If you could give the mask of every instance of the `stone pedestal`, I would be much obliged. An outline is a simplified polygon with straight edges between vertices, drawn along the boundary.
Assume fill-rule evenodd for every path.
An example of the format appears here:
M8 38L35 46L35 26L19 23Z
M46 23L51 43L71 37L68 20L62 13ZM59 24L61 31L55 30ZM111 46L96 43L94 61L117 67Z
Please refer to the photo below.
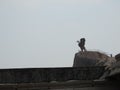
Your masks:
M79 52L75 54L75 56L74 60L73 67L81 67L86 66L84 67L95 66L110 66L114 61L115 63L115 59L110 57L107 55L106 54L95 51L88 51L84 52Z

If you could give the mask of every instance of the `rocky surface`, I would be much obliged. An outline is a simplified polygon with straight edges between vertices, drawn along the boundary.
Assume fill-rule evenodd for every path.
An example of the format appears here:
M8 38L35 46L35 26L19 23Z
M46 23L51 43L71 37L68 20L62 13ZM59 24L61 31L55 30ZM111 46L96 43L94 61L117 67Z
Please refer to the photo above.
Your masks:
M119 61L120 61L120 54L117 54L115 57L116 60Z
M111 57L103 53L96 51L88 51L84 52L79 52L75 54L74 63L73 62L73 67L82 67L85 66L83 67L96 66L106 66L106 68L110 68L116 61L114 57Z
M117 63L115 63L111 66L111 70L110 68L108 75L107 73L106 78L107 79L113 80L120 81L120 54L118 54L115 56L116 62Z

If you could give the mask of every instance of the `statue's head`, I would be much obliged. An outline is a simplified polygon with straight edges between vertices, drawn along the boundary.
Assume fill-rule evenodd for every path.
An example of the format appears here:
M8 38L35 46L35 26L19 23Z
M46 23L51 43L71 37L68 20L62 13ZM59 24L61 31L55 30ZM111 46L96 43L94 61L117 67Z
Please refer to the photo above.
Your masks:
M81 38L80 41L85 41L85 38Z

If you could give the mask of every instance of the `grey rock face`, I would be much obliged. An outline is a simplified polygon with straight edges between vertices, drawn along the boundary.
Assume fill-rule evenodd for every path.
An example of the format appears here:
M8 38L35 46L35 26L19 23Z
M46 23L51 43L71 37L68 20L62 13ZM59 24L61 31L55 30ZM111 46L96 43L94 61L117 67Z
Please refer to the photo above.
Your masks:
M120 61L120 54L117 54L115 57L116 60L119 61Z
M87 51L85 52L79 52L75 54L74 63L73 62L73 67L81 67L86 66L84 67L95 66L106 66L106 68L110 68L112 64L116 62L116 60L115 59L110 57L107 55L106 54L95 51Z
M119 74L120 76L120 54L116 55L114 59L114 57L111 57L103 53L98 52L94 51L87 51L85 52L79 52L75 54L74 63L73 62L73 67L89 67L93 66L95 67L99 66L103 66L105 67L105 71L103 75L98 79L103 80L106 78L117 77L115 76Z
M118 80L120 81L120 54L117 54L115 57L116 61L117 62L113 64L110 71L109 70L109 75L106 76L107 79Z

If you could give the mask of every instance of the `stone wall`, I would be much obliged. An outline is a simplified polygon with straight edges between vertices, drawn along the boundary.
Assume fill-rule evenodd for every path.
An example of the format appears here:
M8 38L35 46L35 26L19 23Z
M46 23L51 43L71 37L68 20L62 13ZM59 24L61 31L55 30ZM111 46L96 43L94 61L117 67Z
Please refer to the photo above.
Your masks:
M82 80L83 81L76 80L78 81L74 81L58 82L49 82L35 83L31 83L15 84L3 84L1 85L0 83L0 90L120 90L120 86L113 82L101 81L96 81L90 80L92 81Z
M6 84L11 83L9 84L20 83L39 83L43 82L60 81L77 80L91 80L98 79L104 72L104 67L79 67L77 68L67 67L65 68L37 68L21 69L0 69L0 84Z
M113 82L108 81L104 81L94 80L97 79L104 73L104 67L79 67L75 68L69 67L65 67L67 68L38 68L20 69L1 69L0 72L0 90L119 90L120 88L118 84L119 84L118 82L116 83L112 81Z

